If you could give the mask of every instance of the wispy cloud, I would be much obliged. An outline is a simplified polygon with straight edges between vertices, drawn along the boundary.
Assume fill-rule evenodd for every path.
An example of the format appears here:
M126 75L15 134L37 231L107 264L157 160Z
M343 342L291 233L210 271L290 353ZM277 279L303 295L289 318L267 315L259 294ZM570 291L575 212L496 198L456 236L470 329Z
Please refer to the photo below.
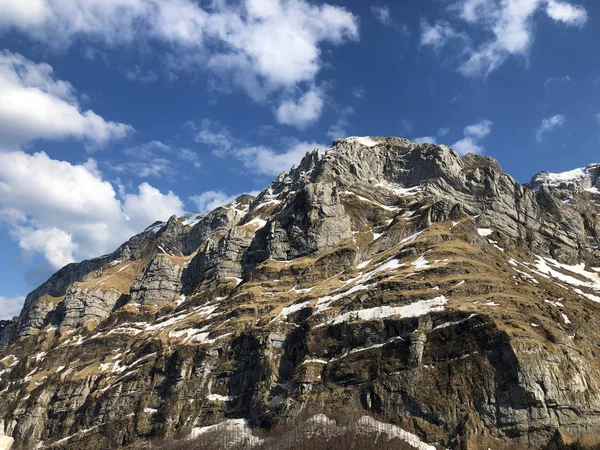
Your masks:
M535 134L536 139L539 143L543 142L545 135L550 132L557 128L564 126L567 120L565 116L561 114L559 114L543 119L540 125Z
M421 45L438 50L452 44L455 48L454 55L457 62L457 70L465 76L474 77L485 77L497 69L512 56L527 57L534 38L536 13L541 10L554 21L573 27L582 27L588 19L587 11L582 6L575 6L569 2L554 0L499 1L493 0L460 0L452 2L447 10L450 15L449 20L459 20L474 30L470 37L464 31L456 32L456 27L447 20L439 20L432 25L424 20L421 26ZM493 38L479 42L471 36L481 36L481 29Z

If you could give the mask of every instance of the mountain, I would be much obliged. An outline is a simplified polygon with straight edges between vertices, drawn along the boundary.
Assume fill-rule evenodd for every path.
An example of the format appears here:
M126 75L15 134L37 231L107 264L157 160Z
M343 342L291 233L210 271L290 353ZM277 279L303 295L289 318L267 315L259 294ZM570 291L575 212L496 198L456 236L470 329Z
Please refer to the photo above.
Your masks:
M493 158L469 154L463 157L444 145L417 145L404 139L367 137L339 139L325 152L309 152L298 166L282 174L256 198L245 196L206 215L193 214L154 224L109 255L65 267L27 296L21 316L0 326L0 447L70 449L147 448L148 442L164 439L176 448L337 448L434 448L471 449L539 448L577 441L590 446L600 444L600 275L599 164L563 174L540 173L527 186L514 181Z

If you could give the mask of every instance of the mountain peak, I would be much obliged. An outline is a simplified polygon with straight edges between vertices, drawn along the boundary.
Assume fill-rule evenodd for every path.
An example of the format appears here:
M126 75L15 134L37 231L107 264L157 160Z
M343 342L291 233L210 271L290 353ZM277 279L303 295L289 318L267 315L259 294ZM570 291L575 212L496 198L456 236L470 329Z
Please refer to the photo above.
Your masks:
M593 209L598 176L596 164L563 176L539 174L528 189L507 175L493 158L473 154L462 157L445 145L413 143L401 138L355 137L336 140L327 152L310 151L297 166L281 174L255 198L247 195L205 214L192 213L150 226L111 254L63 268L28 296L20 318L0 325L0 413L6 431L21 447L110 448L185 432L208 443L230 433L251 447L266 444L281 449L304 433L374 436L381 432L418 448L472 448L544 447L557 429L593 440L600 423L595 413L600 407L598 350L600 315L600 223ZM302 422L294 422L304 411L312 413ZM575 408L579 414L565 417L562 412Z

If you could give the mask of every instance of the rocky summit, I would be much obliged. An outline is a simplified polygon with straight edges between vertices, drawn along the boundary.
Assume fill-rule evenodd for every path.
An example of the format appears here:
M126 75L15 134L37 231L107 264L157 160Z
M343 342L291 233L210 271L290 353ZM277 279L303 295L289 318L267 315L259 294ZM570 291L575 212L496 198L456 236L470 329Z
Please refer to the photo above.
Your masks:
M326 152L313 151L256 197L244 196L207 214L190 214L152 225L111 254L65 267L28 295L20 317L0 323L0 449L66 449L149 448L158 443L165 448L287 449L298 448L534 449L561 448L576 442L584 448L600 444L600 218L600 163L561 174L539 173L525 186L512 179L493 158L470 154L463 157L444 145L417 145L404 139L367 137L336 140Z

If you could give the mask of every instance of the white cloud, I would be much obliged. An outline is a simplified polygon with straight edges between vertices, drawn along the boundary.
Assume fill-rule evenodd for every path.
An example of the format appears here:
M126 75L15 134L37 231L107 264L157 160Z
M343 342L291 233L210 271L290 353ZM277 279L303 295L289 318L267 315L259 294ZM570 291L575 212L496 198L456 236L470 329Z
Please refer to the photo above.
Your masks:
M527 57L534 38L536 12L542 8L551 19L570 25L581 27L587 20L587 13L582 6L574 6L568 2L553 0L457 0L448 9L469 25L476 28L474 35L481 35L481 30L492 37L475 45L469 38L462 39L462 44L456 56L458 63L458 71L466 76L477 77L485 77L498 68L511 56ZM459 35L448 22L439 21L432 27L427 22L423 22L421 44L430 46L437 50L445 46Z
M371 11L378 21L385 25L391 25L391 16L389 7L386 5L382 6L371 6Z
M195 204L198 212L204 213L209 212L221 206L231 203L242 194L228 195L222 191L207 191L197 195L193 196L189 199ZM247 194L255 197L259 194L259 191L252 191Z
M318 143L292 141L286 143L287 147L284 151L279 151L267 146L253 146L232 135L229 130L216 121L208 120L203 120L199 132L194 124L187 124L193 131L197 140L204 143L213 149L213 153L221 157L232 157L241 161L246 169L261 175L277 175L282 172L289 170L291 166L301 161L306 152L319 148L329 148ZM341 109L341 116L346 117L353 112L352 108Z
M491 131L493 123L488 120L481 120L481 121L465 127L463 131L465 137L451 145L462 157L468 153L481 154L484 149L480 142L483 139L488 136Z
M441 137L445 137L450 131L450 128L446 127L443 127L439 129L437 135Z
M294 145L283 153L279 153L268 147L260 146L245 148L237 152L236 157L242 161L245 167L258 173L268 175L277 175L282 172L288 170L295 164L300 162L307 152L314 150L316 148L326 148L326 146L314 143L301 142Z
M196 168L202 167L198 154L188 149L172 147L159 141L152 141L125 149L122 152L131 160L112 165L108 164L111 170L120 173L130 173L136 176L143 178L154 176L158 177L165 176L174 176L177 172L177 160L192 164Z
M427 144L425 143L433 144L437 144L437 138L433 136L423 136L425 137L420 137L413 139L413 143L414 142L418 144Z
M449 22L441 20L432 25L425 20L421 20L421 36L420 45L433 47L436 51L452 42L458 42L462 45L466 45L469 41L467 36L464 33L455 31Z
M468 136L454 143L452 146L461 156L463 156L469 153L480 154L483 150L483 146L479 145L476 139Z
M228 195L221 191L206 191L199 195L193 196L189 199L194 203L196 207L198 212L208 212L213 210L219 207L230 203L234 201L239 195Z
M125 240L157 220L165 220L172 214L183 214L183 203L172 191L164 194L146 183L140 185L136 194L124 193L121 200L110 183L103 179L93 159L83 164L76 164L52 159L44 153L27 154L22 151L0 152L0 221L7 225L12 235L26 254L42 254L55 269L69 262L96 256L112 251Z
M366 90L361 86L355 86L352 90L352 95L357 98L363 98L366 93Z
M22 0L3 0L0 21L0 30L15 29L44 44L63 49L75 41L85 39L110 47L130 45L135 41L158 41L168 45L171 57L168 70L191 70L206 69L214 71L243 89L255 100L262 101L272 92L298 88L301 83L313 84L323 64L321 46L325 43L338 45L359 39L358 19L343 7L326 4L317 5L306 0L246 0L235 3L220 0L210 2L210 9L203 9L195 0L30 0L24 8ZM131 79L139 79L141 75L134 70L127 76Z
M600 126L600 113L597 113L595 116L597 122Z
M321 90L313 89L304 94L297 102L292 100L287 100L281 103L276 112L276 116L279 123L293 126L302 129L316 121L320 117L324 103L323 94Z
M196 168L200 168L202 165L200 161L200 159L197 153L189 149L179 149L177 156L180 160L187 162L189 162Z
M141 230L154 222L158 220L165 220L174 214L178 215L182 215L184 211L184 205L177 195L170 191L166 194L162 194L159 190L144 182L138 186L138 194L125 194L122 209L125 214L127 222L130 222L133 229Z
M23 305L25 297L19 296L21 297L8 298L0 296L0 320L9 320L19 315Z
M52 66L43 63L37 64L20 55L5 51L0 52L0 145L15 149L24 143L36 139L44 139L57 140L71 137L86 141L92 145L103 145L109 140L122 138L133 129L128 125L107 121L90 110L82 111L78 102L74 88L67 82L55 79Z
M568 25L578 26L581 27L587 22L588 16L587 11L582 6L574 6L569 3L555 0L548 0L546 10L549 17L556 21L562 22Z
M539 127L536 132L536 139L539 143L543 142L545 135L553 130L558 127L562 127L566 122L566 118L563 114L559 114L543 119Z
M235 142L235 139L228 130L216 121L208 119L202 119L199 130L194 122L188 122L187 126L194 131L194 138L197 142L205 144L213 148L213 152L218 155L223 155L232 148Z
M465 127L464 132L465 136L469 136L474 138L478 140L482 139L488 135L491 132L492 122L488 120L483 120L476 123Z
M349 118L354 113L354 109L350 107L339 108L339 117L337 121L330 127L326 134L329 139L333 140L349 136L347 129L350 125Z
M552 87L557 86L563 84L571 83L572 81L571 77L567 75L568 76L558 77L553 77L547 78L544 84L545 91L549 91Z

